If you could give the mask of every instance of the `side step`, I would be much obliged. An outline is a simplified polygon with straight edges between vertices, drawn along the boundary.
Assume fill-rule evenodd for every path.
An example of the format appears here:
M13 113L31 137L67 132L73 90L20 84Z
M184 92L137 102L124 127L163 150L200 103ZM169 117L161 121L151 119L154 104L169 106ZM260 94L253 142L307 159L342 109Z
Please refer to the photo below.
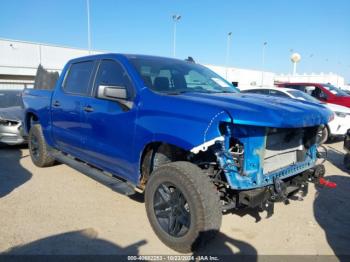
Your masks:
M58 151L55 151L51 153L55 159L59 162L66 164L74 169L75 169L95 180L109 187L114 191L128 196L135 194L135 187L127 182L123 181L108 173L106 173L98 169L91 166L84 162L77 160L70 156L64 154Z

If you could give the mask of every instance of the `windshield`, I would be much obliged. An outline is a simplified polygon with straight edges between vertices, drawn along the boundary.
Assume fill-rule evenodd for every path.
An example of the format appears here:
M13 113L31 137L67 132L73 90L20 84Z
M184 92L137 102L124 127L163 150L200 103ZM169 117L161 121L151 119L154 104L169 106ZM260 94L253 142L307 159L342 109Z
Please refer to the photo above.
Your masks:
M337 96L348 96L348 94L344 91L330 84L326 84L324 85L323 85L325 89L326 89L332 93L333 94Z
M207 93L235 93L240 92L234 86L212 71L205 67L191 62L168 58L136 56L128 56L129 60L141 76L145 85L154 91L167 94L174 94L190 92Z
M288 90L287 92L292 95L295 99L303 100L306 101L320 104L321 102L315 98L311 96L304 92L297 90Z
M21 90L0 90L0 108L5 108L18 106L22 106L22 103Z

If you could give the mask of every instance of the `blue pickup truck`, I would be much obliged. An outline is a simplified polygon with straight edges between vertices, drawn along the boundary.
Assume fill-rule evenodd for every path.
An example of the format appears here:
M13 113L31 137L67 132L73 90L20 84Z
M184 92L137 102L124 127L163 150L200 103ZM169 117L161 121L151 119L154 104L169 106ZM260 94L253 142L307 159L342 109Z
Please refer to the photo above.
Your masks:
M24 90L23 97L25 108L25 127L29 135L29 146L31 158L36 166L49 167L57 161L71 166L117 191L127 195L144 192L147 215L151 225L157 235L166 245L180 252L189 252L213 237L219 231L223 212L233 209L256 208L272 214L274 201L288 201L289 196L302 191L306 194L307 181L316 179L320 172L315 172L317 156L317 134L332 117L332 113L325 108L312 103L254 94L242 94L227 81L205 67L190 61L142 55L105 54L80 58L69 61L63 70L54 90Z

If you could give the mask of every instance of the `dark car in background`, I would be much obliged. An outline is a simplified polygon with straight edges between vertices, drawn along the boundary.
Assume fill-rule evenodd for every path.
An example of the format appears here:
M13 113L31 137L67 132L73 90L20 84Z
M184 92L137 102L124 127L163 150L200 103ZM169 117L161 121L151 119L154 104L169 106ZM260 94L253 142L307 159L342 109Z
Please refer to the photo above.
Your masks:
M22 126L23 120L23 113L22 90L11 90L7 89L5 90L0 90L0 145L6 144L9 145L14 145L21 144L26 142L26 138L23 132Z
M346 169L350 170L350 128L347 132L347 136L345 137L344 144L344 148L346 152L346 154L344 158L344 164L346 168Z

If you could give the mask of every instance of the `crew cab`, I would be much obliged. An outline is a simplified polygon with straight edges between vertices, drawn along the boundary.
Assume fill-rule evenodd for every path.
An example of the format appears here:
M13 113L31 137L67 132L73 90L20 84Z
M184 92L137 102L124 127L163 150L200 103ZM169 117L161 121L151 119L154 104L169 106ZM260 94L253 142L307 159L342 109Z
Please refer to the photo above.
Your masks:
M327 109L311 103L251 94L242 94L224 79L205 67L190 61L151 56L114 54L104 54L79 58L69 61L63 70L54 90L26 90L23 95L25 107L25 124L29 137L30 156L34 164L40 167L52 166L56 161L65 163L119 192L129 195L139 192L145 193L145 204L148 218L155 233L168 246L180 252L188 252L205 243L219 231L223 212L235 208L257 208L268 211L268 215L272 215L274 201L288 201L289 196L295 193L306 193L307 181L319 179L320 172L315 172L317 156L317 132L332 118L332 113Z
M296 89L305 92L309 94L317 99L327 103L335 104L347 107L350 107L350 95L346 92L330 84L312 83L278 83L277 86L279 87L283 87Z

